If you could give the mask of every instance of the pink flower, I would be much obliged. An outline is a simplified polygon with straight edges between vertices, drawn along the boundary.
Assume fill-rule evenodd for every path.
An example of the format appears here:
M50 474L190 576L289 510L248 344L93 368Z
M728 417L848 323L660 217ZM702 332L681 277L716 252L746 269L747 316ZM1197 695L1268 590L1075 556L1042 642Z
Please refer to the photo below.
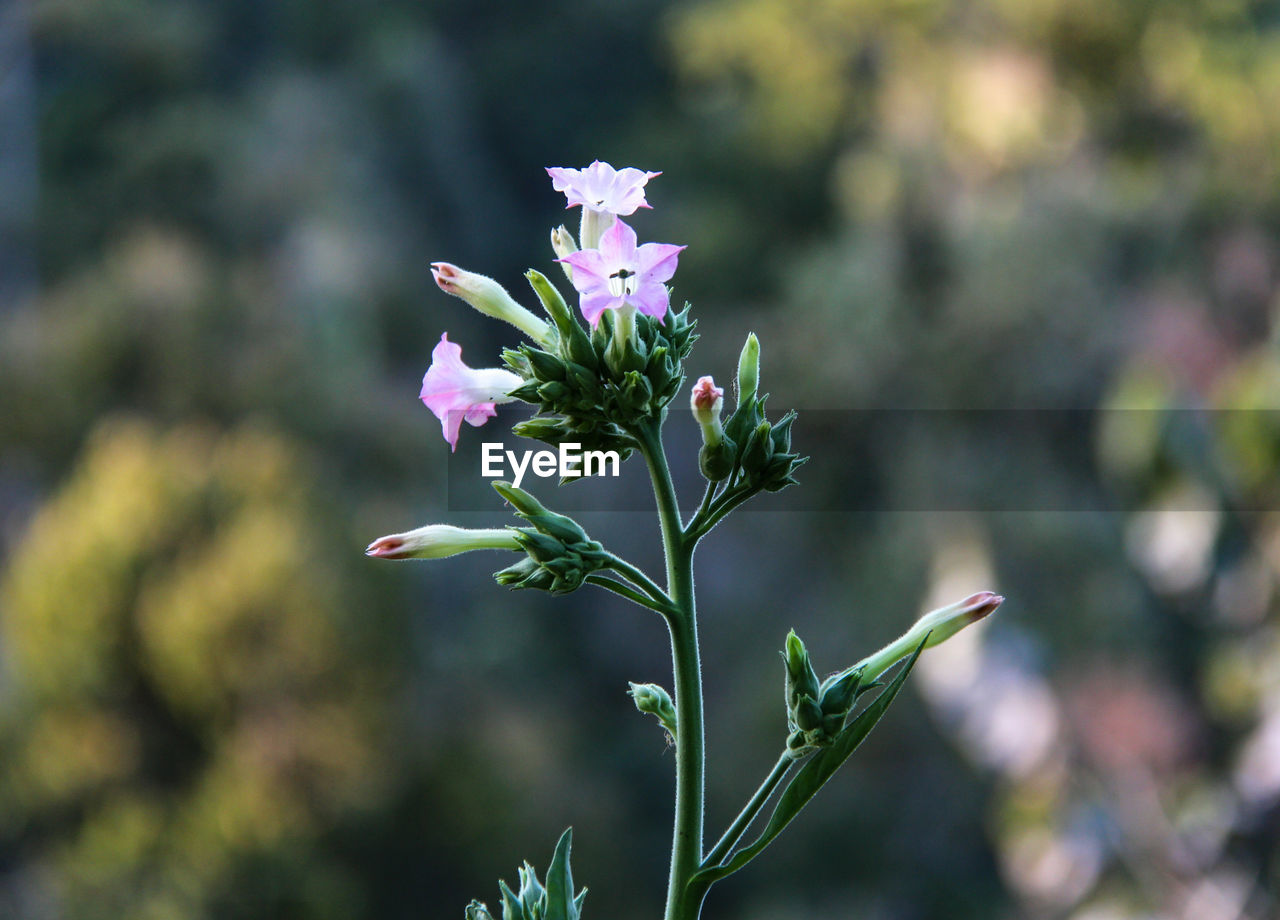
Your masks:
M554 189L565 193L568 200L567 208L580 205L587 209L629 217L639 207L648 208L643 189L648 180L661 174L660 172L647 172L632 168L616 170L610 165L597 160L583 170L559 167L549 167L546 172L552 177Z
M449 342L445 333L433 351L431 364L424 377L420 397L424 403L442 423L444 437L455 451L463 419L473 426L480 426L496 414L495 404L513 401L507 394L524 383L518 375L500 368L472 369L462 362L460 345Z
M669 305L669 294L665 286L676 270L678 255L686 246L650 242L638 247L635 231L619 219L601 237L599 249L584 249L557 260L569 264L574 269L572 283L581 295L580 304L583 315L594 328L605 309L617 310L629 305L649 316L662 320Z

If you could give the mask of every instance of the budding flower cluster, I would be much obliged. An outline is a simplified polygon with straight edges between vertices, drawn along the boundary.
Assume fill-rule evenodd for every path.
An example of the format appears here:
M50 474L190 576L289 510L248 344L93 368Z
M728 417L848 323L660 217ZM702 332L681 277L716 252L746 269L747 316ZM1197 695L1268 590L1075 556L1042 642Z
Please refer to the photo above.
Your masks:
M786 666L785 692L789 734L786 747L793 758L800 758L830 743L841 730L857 698L872 686L870 682L863 682L863 669L850 669L819 682L804 643L793 630L788 635L782 655Z
M590 574L608 566L611 557L598 542L590 539L580 525L571 518L548 510L530 494L505 482L497 481L493 486L516 510L517 514L534 526L527 528L511 528L515 541L527 554L527 558L496 573L493 578L500 584L514 588L536 588L554 594L569 593L579 588Z

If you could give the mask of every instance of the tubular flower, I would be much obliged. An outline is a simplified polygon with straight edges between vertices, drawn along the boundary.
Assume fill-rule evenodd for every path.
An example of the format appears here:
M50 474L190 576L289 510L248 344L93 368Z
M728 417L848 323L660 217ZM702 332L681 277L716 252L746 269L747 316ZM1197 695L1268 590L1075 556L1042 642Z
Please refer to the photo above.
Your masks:
M516 551L521 549L513 529L465 529L443 524L432 524L408 532L380 537L371 543L365 552L368 556L393 560L420 559L436 559L480 549L502 549Z
M514 401L508 394L522 384L522 379L514 373L498 368L474 369L462 363L460 346L448 341L446 332L433 351L431 364L424 377L420 397L423 402L442 423L444 437L455 451L463 419L473 426L480 426L496 414L495 404Z
M546 340L549 328L547 324L516 302L498 282L486 276L464 270L450 263L437 262L431 265L432 276L442 291L462 299L483 314L505 321L517 327L537 343Z
M594 328L605 309L619 310L628 305L661 322L669 306L669 295L664 283L673 276L677 266L678 254L686 247L681 245L652 243L637 246L637 236L632 228L619 219L601 236L599 249L582 249L557 261L569 264L574 269L572 283L581 295L580 306L584 317Z
M550 167L546 169L553 181L554 190L565 193L568 201L566 208L582 205L585 209L628 217L641 207L649 208L644 196L644 187L648 180L662 174L658 172L647 172L633 168L614 169L611 165L597 160L583 170L559 167Z

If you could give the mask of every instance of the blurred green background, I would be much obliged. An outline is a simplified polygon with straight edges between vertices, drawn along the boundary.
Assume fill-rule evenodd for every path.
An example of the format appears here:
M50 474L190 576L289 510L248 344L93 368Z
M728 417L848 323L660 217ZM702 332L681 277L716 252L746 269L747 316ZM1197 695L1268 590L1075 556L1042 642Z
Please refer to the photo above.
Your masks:
M675 296L693 301L703 336L687 370L727 381L745 332L759 332L772 407L801 409L794 444L842 463L843 476L808 482L804 507L851 508L821 514L766 495L714 533L698 556L712 781L709 832L718 832L773 762L784 732L778 647L793 625L831 671L895 636L923 609L990 587L1011 599L991 623L928 655L890 718L768 856L713 891L705 916L746 920L985 918L1264 920L1280 912L1280 362L1274 331L1280 285L1280 3L1242 0L670 0L443 3L419 0L9 0L0 24L0 917L135 920L455 917L528 858L542 868L562 827L575 826L574 866L590 918L656 918L665 884L673 758L625 694L627 680L671 680L660 620L590 588L562 600L510 593L491 584L496 555L393 567L360 555L370 538L433 521L498 526L504 513L447 511L447 447L416 394L432 347L445 328L478 366L516 335L436 290L427 263L452 260L523 292L526 267L553 272L546 232L568 215L542 167L607 161L661 171L637 220L643 238L687 244ZM804 410L1107 409L1066 440L1030 430L858 441ZM659 571L656 525L646 513L585 515L592 535ZM975 510L892 511L957 474ZM648 488L632 460L623 488Z

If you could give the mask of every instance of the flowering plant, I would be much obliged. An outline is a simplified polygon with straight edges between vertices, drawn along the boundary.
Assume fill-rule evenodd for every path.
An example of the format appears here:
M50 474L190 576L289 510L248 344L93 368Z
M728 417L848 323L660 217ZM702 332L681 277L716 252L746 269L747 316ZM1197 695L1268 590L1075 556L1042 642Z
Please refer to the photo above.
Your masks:
M522 307L495 281L444 262L432 269L441 289L520 329L528 340L501 354L505 368L471 368L462 362L460 346L442 336L423 381L421 399L442 423L445 439L456 448L463 420L478 427L497 415L496 405L519 400L537 407L535 416L514 426L514 433L546 442L641 456L653 485L666 566L664 585L607 549L570 517L549 510L529 492L502 481L494 486L526 526L470 531L438 523L373 541L366 553L386 559L432 559L480 549L508 550L522 558L494 574L499 584L565 594L587 585L609 590L662 616L669 630L673 664L673 695L655 683L630 684L636 708L655 717L676 748L675 818L664 920L695 920L712 885L741 869L769 845L841 766L886 712L921 652L996 610L1004 598L986 591L925 615L898 641L821 680L802 641L792 630L784 643L785 724L780 717L778 761L751 798L710 849L704 843L704 735L701 675L692 566L695 548L725 516L757 494L789 487L804 459L791 450L792 411L771 422L759 391L760 342L749 334L738 362L735 410L723 421L724 390L704 375L693 386L689 405L703 435L698 460L706 485L700 505L687 520L680 511L663 442L663 426L685 378L683 366L696 338L688 304L676 313L668 291L683 245L639 243L635 230L620 219L646 207L644 185L660 173L614 168L598 161L585 169L549 168L554 187L583 212L577 240L563 225L550 234L557 259L579 297L580 322L556 286L534 269L526 275L550 322ZM578 920L585 891L575 891L570 867L571 829L557 843L544 885L528 862L519 871L518 891L500 882L503 920ZM466 909L466 920L491 919L486 905L474 900ZM760 834L747 843L747 832L773 802ZM904 662L891 680L880 680L897 663Z

